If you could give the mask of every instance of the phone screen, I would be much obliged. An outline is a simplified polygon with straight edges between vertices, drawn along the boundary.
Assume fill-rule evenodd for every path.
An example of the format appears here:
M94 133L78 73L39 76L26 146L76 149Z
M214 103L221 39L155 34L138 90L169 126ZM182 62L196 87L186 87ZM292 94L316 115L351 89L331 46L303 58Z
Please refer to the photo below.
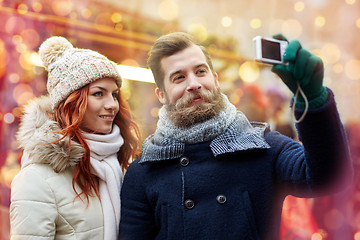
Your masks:
M262 56L263 58L272 59L276 60L281 61L281 57L280 52L281 52L280 47L280 43L266 40L264 39L262 39Z

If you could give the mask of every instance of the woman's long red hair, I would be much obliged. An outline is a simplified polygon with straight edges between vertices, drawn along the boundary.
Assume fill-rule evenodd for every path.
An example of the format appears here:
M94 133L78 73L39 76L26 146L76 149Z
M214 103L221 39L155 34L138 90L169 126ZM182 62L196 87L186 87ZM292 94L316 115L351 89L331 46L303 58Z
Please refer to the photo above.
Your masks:
M76 166L75 169L72 182L73 188L78 198L83 194L85 195L87 200L89 200L89 196L94 196L93 191L99 198L98 187L98 181L95 175L91 173L90 162L90 150L85 140L81 134L80 126L84 118L87 107L89 84L79 90L72 93L65 101L61 102L55 112L55 119L59 124L62 129L60 132L65 137L69 137L69 143L73 140L81 144L85 151L84 155ZM130 163L130 159L135 159L140 149L141 140L140 131L137 125L134 121L128 103L122 98L121 91L118 98L119 106L119 111L115 118L114 123L119 126L121 134L124 140L124 144L123 145L118 153L118 160L123 171L125 171ZM75 183L80 187L81 191L79 194L75 188ZM69 144L69 152L71 148L71 144Z

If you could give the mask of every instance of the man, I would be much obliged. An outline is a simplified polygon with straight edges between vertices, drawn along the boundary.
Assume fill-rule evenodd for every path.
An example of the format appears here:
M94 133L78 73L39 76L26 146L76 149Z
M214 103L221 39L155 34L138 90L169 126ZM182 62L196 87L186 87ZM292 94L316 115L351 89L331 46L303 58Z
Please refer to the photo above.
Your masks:
M218 77L213 68L208 52L185 33L172 33L159 38L155 43L149 54L148 64L152 71L157 85L156 94L160 102L164 105L159 112L159 119L155 133L146 139L143 144L142 156L131 164L125 176L122 192L122 213L120 227L120 239L274 239L278 238L283 199L289 194L300 197L307 197L325 193L345 174L349 175L351 168L348 149L343 130L336 108L332 91L322 86L323 68L321 60L302 48L298 41L290 42L285 55L288 65L275 65L271 70L279 75L295 94L297 90L296 80L300 82L301 89L306 97L301 95L296 98L296 116L304 119L297 125L299 137L304 146L283 135L269 130L267 124L250 123L244 115L238 111L220 91ZM310 108L303 114L307 100Z

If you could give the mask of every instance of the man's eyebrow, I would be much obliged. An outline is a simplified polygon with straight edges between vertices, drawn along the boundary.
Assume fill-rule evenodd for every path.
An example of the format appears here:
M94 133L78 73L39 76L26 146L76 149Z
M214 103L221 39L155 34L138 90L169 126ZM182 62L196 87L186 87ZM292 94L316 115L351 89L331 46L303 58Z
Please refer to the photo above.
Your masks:
M179 71L176 71L170 74L169 78L171 79L172 77L173 76L181 72L181 70L177 70Z

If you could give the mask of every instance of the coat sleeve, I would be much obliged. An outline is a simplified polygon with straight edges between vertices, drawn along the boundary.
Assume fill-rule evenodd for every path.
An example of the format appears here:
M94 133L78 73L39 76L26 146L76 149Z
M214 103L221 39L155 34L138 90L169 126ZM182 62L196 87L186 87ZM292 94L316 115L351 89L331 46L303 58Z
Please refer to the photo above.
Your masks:
M46 181L32 166L29 166L20 171L18 175L13 180L11 188L10 221L11 233L10 231L11 239L19 240L24 239L54 239L56 230L56 224L55 223L57 215L57 209L53 192Z
M277 140L281 146L276 163L276 167L277 175L281 182L291 190L290 194L300 197L315 196L342 188L349 184L352 179L353 173L351 160L345 132L338 113L332 92L329 90L329 97L327 103L320 108L309 111L303 121L296 125L301 144L294 141L290 141L278 136ZM297 118L303 112L297 112Z
M145 188L143 184L147 182L138 172L139 168L143 167L136 161L129 166L125 175L123 184L121 192L121 204L122 202L121 210L120 233L120 240L127 240L140 239L145 240L149 239L154 239L157 233L155 221L154 211L151 205L150 201L147 196Z

